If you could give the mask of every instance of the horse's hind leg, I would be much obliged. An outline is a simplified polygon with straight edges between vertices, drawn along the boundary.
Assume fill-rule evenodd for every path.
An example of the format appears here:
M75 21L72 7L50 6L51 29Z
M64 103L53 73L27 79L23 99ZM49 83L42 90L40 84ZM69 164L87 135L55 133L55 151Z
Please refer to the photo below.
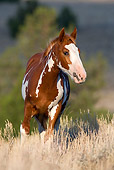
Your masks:
M35 115L35 118L38 124L38 129L41 139L42 144L44 144L44 138L46 131L47 127L47 123L48 117L42 114L39 114Z
M36 116L35 114L35 118L38 124L38 128L40 134L41 133L47 129L47 119L49 118L41 114L37 114Z

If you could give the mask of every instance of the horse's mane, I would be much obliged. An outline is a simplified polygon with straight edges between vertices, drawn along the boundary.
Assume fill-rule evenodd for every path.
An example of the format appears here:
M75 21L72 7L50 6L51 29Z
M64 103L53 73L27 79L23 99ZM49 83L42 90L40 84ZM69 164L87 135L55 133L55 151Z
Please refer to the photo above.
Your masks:
M58 37L56 38L49 43L48 46L44 52L44 55L45 57L48 56L48 55L50 51L56 43L58 39Z
M50 42L48 46L44 52L42 53L38 53L32 56L29 60L27 64L27 72L36 62L40 64L44 59L45 56L45 59L48 55L50 51L56 43L58 39L58 37L56 38Z

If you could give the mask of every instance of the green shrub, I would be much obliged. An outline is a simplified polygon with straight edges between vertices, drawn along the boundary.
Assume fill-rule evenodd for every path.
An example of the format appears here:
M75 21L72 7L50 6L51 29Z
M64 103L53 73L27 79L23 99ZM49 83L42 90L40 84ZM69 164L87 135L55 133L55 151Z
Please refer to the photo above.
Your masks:
M74 15L74 14L69 7L64 7L61 11L59 15L57 17L56 21L59 29L63 28L64 27L68 30L71 25L73 26L71 27L77 27L78 29L78 21L77 16Z
M38 2L34 1L28 1L23 4L25 5L22 5L19 7L15 16L9 19L8 24L11 36L14 38L18 35L20 29L20 25L21 26L24 24L26 16L29 14L32 14L35 9L37 8L38 4Z

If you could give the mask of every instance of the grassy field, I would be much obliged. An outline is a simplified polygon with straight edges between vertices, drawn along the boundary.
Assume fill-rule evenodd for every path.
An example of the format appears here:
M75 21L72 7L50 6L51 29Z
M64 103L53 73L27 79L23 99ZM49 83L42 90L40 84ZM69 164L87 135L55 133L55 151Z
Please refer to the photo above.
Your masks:
M14 132L12 125L9 121L6 121L4 132L0 134L0 170L36 170L34 169L43 170L72 170L87 170L85 169L92 170L114 170L114 117L108 124L106 120L97 119L99 126L98 132L95 130L91 132L89 129L88 124L84 124L84 122L80 122L80 124L74 123L73 124L72 120L68 121L67 117L61 120L60 130L58 134L54 134L53 141L52 139L43 145L43 143L38 133L34 133L30 136L27 139L23 145L20 142L20 134L17 138L13 136Z

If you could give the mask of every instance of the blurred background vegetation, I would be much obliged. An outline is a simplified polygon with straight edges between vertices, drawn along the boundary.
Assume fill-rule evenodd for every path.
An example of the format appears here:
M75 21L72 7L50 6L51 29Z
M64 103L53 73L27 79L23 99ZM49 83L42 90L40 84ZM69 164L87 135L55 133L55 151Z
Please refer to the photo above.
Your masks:
M18 132L20 124L23 119L24 115L24 102L21 96L21 86L24 74L26 67L27 60L34 54L45 49L49 40L57 36L61 28L64 27L68 33L71 33L75 26L79 28L78 16L74 15L70 8L64 7L58 15L55 10L51 8L41 5L37 2L32 1L30 2L26 2L20 6L18 8L17 12L15 16L9 19L8 24L9 29L12 37L17 40L16 45L5 50L4 53L0 55L0 127L3 127L6 119L12 122ZM97 114L106 116L107 110L102 109L98 110L95 108L95 104L96 104L99 98L95 95L105 84L105 77L106 61L101 53L95 54L89 58L87 58L82 51L81 56L82 60L87 72L88 76L86 81L84 84L78 85L74 84L70 79L71 89L71 95L66 110L64 111L64 115L66 114L74 119L82 119L85 121L89 121L91 115L91 119L94 123L96 120L95 118ZM34 121L30 123L34 125Z

